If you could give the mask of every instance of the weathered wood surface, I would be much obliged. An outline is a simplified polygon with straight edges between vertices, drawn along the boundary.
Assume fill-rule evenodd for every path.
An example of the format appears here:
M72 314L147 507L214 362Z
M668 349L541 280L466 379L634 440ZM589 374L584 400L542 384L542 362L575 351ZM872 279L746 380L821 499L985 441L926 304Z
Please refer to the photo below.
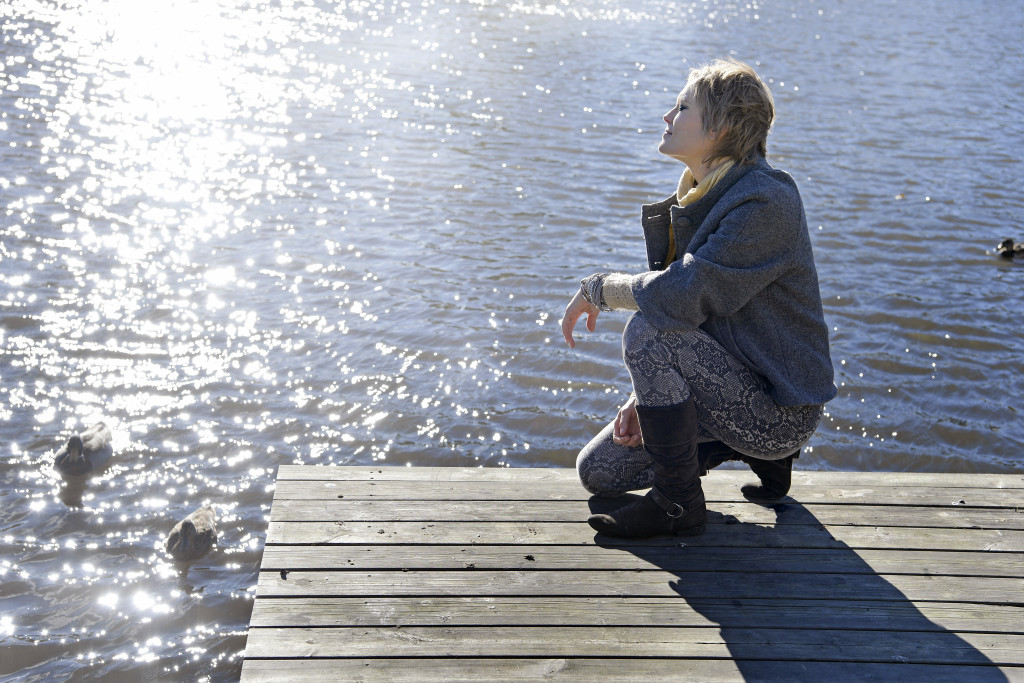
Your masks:
M384 659L309 659L297 668L294 659L245 660L242 680L272 683L307 683L311 681L385 681L399 683L421 683L428 680L459 681L489 681L557 680L590 683L601 681L632 681L676 683L680 681L699 681L703 683L732 683L738 681L769 681L783 683L810 681L901 683L992 683L1024 680L1016 670L993 667L847 662L750 660L718 659L683 660L676 658L632 658L614 659L592 658L448 658L441 660L388 658Z
M465 482L441 481L419 482L405 480L391 481L279 481L275 493L275 500L323 500L338 499L446 501L456 500L505 502L527 500L536 500L586 502L590 496L574 480L530 482L528 488L506 485L496 482ZM817 486L795 483L789 495L805 504L827 500L830 504L869 505L891 504L897 488L900 502L922 506L945 507L959 506L1009 508L1022 506L1021 489L1004 488L986 489L965 487L889 486L842 486ZM728 502L736 500L736 486L750 480L750 474L741 477L739 472L726 471L704 488L708 502Z
M710 525L717 533L685 540L687 546L827 548L898 548L924 550L937 548L950 550L1024 552L1024 531L919 527L790 525L767 527L762 525L717 523L712 519ZM597 543L592 530L585 523L505 522L347 522L275 522L271 520L268 529L267 543L318 544L414 543L441 544L520 544L527 543L577 545ZM620 546L680 545L675 538L660 538L652 541L620 542Z
M551 621L551 614L559 614L559 623L566 626L585 626L630 623L639 612L651 623L666 626L689 626L712 627L719 623L704 615L713 613L734 627L755 628L769 620L775 628L799 628L811 622L818 628L872 629L882 625L892 629L935 631L949 630L1015 634L1019 629L1024 613L1022 606L923 601L915 605L904 599L880 600L830 598L822 600L802 599L780 609L777 598L693 598L683 602L674 597L536 597L526 602L520 597L319 597L261 598L250 625L271 627L286 623L292 626L435 626L439 619L447 626L543 626Z
M480 484L503 481L518 483L548 481L564 484L577 482L576 470L565 468L513 468L397 467L369 466L324 467L293 465L284 465L279 468L278 481L365 481L464 482ZM824 471L809 472L793 471L794 485L809 484L819 488L826 486L848 486L853 482L859 487L881 486L885 487L913 485L934 488L990 489L995 488L1024 489L1024 474L973 474L945 473L868 472ZM709 483L747 481L751 475L746 469L716 469ZM581 495L575 492L566 492L574 497Z
M242 681L373 680L615 680L792 681L797 680L1024 681L1024 475L797 472L790 498L767 508L744 501L737 490L752 474L735 470L716 471L703 480L711 518L705 536L624 542L597 536L585 522L590 502L572 470L284 466L280 469L243 667Z
M852 553L841 550L813 548L705 547L698 556L679 552L678 544L660 547L632 548L630 552L611 552L599 546L515 545L457 545L426 554L419 546L369 545L304 546L281 545L265 547L262 564L263 571L332 569L409 570L465 569L546 570L556 569L627 570L662 569L668 571L746 572L754 562L761 571L818 574L851 574L864 573L930 575L968 575L1024 578L1024 561L1017 553L988 553L980 563L975 554L962 552L867 549Z
M801 524L813 519L816 524L847 526L892 526L1024 530L1024 503L1016 510L954 506L924 511L900 505L849 506L809 503L799 506L778 505L774 508L751 508L748 504L722 502L713 509L723 516L744 512L745 521L760 524ZM282 500L275 507L274 519L278 522L392 521L415 520L454 522L492 522L495 515L490 506L481 506L480 501L446 501L441 510L435 501ZM580 522L580 506L578 501L536 501L516 512L517 520L523 522Z

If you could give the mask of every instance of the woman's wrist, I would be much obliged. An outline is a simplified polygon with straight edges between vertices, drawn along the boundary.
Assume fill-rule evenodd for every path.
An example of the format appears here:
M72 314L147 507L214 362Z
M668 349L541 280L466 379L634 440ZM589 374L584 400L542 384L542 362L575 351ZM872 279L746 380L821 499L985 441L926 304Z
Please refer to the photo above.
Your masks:
M608 273L596 273L585 278L580 282L581 292L585 300L592 305L603 311L608 311L613 310L603 305L602 296L603 282L605 277L607 277Z

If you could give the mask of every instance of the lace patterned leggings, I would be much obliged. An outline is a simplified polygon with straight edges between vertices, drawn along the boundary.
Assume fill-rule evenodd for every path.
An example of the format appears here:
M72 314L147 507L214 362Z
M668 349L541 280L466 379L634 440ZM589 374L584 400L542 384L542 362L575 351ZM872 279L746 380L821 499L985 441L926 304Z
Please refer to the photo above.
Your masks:
M665 332L652 327L641 313L635 313L623 332L623 357L629 371L638 404L644 406L665 406L684 402L692 393L699 418L697 442L721 441L745 455L768 460L786 457L800 448L814 433L822 413L821 405L785 407L778 405L767 392L758 377L724 349L719 343L700 329L687 332ZM579 454L576 467L583 486L593 494L614 496L651 486L653 476L650 457L642 447L625 447L612 442L613 423L605 427Z

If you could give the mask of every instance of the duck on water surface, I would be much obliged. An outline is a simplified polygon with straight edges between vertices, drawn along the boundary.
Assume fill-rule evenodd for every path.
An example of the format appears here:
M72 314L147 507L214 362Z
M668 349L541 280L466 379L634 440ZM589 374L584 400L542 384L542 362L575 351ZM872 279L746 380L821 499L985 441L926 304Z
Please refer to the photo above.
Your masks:
M194 561L203 557L211 550L217 539L217 534L215 526L216 518L212 506L206 505L191 513L172 528L166 542L166 551L176 560L180 562Z
M85 475L100 468L112 456L112 433L105 423L99 422L83 432L71 436L65 445L55 454L54 463L55 468L63 475L72 476Z

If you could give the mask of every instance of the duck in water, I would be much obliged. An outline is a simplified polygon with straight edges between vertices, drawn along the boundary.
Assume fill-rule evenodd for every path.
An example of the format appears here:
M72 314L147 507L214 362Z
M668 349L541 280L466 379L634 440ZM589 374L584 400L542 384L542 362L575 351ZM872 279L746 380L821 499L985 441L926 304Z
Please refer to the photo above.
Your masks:
M55 455L54 464L55 468L65 476L79 476L88 474L103 465L112 456L111 432L105 423L99 422L80 434L73 435L68 441Z
M166 550L176 561L185 562L198 560L207 554L216 542L217 536L215 525L216 519L212 506L206 505L194 511L173 527L167 539Z
M1014 244L1016 243L1011 239L1008 238L1003 240L997 245L996 250L997 254L1007 259L1011 259L1017 256L1024 257L1024 242Z

